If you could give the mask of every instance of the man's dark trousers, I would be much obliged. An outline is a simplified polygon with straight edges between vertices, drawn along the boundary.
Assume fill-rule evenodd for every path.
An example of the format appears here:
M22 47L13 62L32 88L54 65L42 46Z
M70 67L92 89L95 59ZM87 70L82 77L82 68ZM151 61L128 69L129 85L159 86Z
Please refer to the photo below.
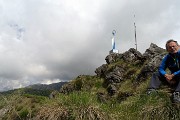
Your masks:
M173 85L171 85L169 84L171 83L168 83L165 77L159 74L159 72L154 72L156 73L153 73L150 83L150 84L149 88L154 88L155 89L160 88L158 87L162 84L166 84L170 85L170 87L173 87L174 88L176 92L180 92L180 81L179 83L180 79L180 76L172 78L177 82Z

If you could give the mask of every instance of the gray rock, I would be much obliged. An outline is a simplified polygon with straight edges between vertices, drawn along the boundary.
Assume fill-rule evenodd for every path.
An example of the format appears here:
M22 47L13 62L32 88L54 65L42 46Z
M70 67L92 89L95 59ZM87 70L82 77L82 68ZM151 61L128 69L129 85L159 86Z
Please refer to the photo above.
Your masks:
M95 71L95 73L98 75L96 76L103 77L104 77L107 71L108 67L108 65L106 64L101 65L103 66L98 67Z
M123 79L123 76L125 71L123 67L117 66L113 69L113 71L107 74L106 73L105 79L108 84L116 83L120 83Z
M115 62L118 61L118 60L120 56L120 54L116 53L115 53L108 55L105 59L107 64L110 64Z
M138 51L137 52L134 48L130 48L129 50L122 54L122 57L124 61L129 62L130 62L143 59L143 58L142 54Z
M99 92L97 94L97 98L99 102L103 103L107 103L108 97L105 93Z
M73 83L70 82L61 87L60 92L61 93L68 94L76 90L76 89Z
M148 58L147 61L147 62L143 67L141 70L141 71L138 75L136 81L140 81L145 80L149 77L147 76L151 76L153 72L157 71L158 68L162 60L166 53L165 49L163 49L152 43L151 42L150 48L146 50L146 51L143 55L143 56Z
M111 84L107 87L107 90L110 96L113 96L117 91L117 89L115 85Z
M151 43L149 48L147 49L146 50L144 54L142 55L147 58L147 59L152 58L158 55L166 52L166 50L157 46L156 44Z

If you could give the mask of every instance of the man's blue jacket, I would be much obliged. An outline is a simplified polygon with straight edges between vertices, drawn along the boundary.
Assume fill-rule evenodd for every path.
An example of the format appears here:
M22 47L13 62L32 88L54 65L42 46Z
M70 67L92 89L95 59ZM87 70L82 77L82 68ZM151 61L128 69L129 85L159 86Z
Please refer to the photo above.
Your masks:
M167 67L171 72L171 74L174 74L176 76L180 76L180 49L177 53L173 54L170 53L165 56L162 61L160 66L159 67L159 73L164 76L166 73L165 69L166 70Z

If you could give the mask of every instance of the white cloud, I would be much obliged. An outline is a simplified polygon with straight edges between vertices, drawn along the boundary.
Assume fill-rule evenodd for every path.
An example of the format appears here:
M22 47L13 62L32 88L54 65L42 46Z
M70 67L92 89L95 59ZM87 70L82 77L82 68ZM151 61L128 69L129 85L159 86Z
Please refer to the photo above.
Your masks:
M48 84L46 85L54 83L62 82L62 81L58 79L48 80L50 79L47 79L43 80L42 84Z

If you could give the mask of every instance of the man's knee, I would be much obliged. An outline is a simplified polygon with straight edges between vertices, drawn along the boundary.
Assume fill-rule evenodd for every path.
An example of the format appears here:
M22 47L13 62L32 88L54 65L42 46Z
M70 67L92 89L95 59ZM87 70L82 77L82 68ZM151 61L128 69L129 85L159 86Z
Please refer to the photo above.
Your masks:
M160 76L159 72L154 72L152 75L152 77L160 77Z
M155 72L152 74L159 76L160 75L159 72Z

